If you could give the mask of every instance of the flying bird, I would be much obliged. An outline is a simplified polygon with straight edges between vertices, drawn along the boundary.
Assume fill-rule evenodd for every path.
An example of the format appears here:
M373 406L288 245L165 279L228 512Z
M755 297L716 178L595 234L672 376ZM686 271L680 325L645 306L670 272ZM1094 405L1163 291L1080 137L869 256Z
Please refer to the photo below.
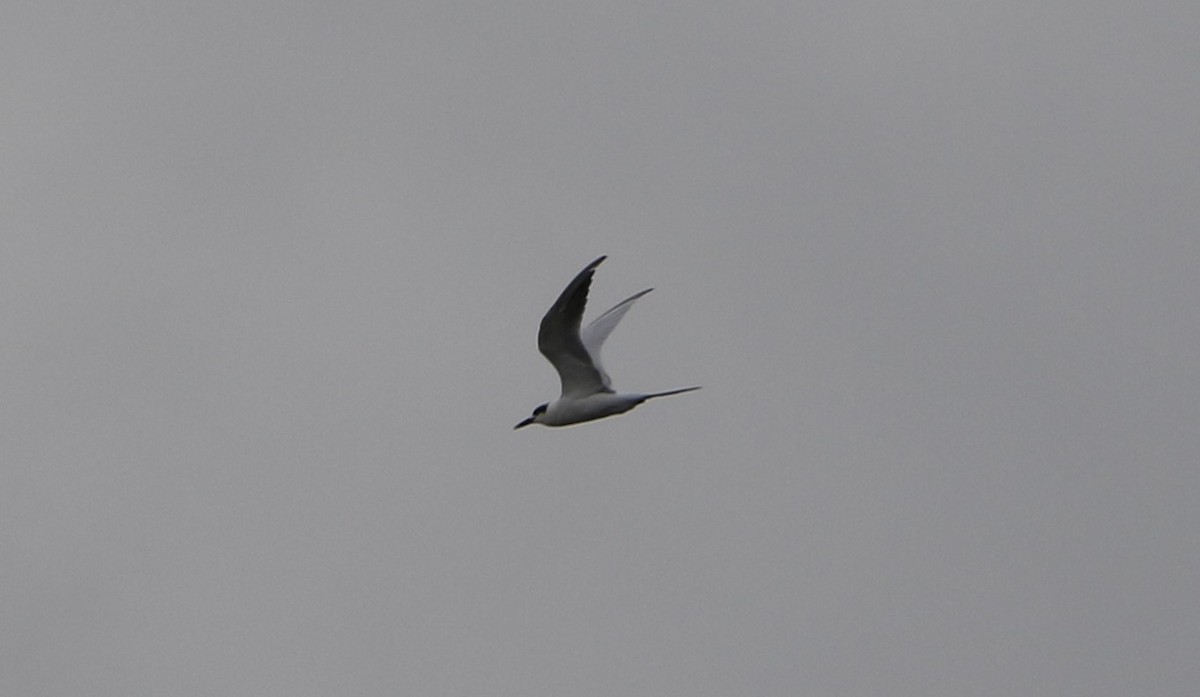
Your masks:
M607 257L600 256L581 271L567 286L542 319L538 335L538 348L560 375L562 394L557 400L537 406L531 416L516 425L514 430L533 424L564 426L593 420L626 412L648 400L696 390L701 387L690 387L655 393L638 393L618 394L611 388L611 380L600 362L600 347L635 301L650 292L652 288L641 291L619 303L595 319L581 331L582 319L590 286L595 270Z

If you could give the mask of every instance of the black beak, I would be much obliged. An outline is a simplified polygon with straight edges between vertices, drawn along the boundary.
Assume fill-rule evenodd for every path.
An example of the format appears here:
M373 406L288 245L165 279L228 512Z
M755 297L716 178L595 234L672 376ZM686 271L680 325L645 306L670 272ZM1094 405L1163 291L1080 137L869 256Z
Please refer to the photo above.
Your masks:
M514 430L516 430L532 424L534 423L534 418L530 417L522 421L514 426Z

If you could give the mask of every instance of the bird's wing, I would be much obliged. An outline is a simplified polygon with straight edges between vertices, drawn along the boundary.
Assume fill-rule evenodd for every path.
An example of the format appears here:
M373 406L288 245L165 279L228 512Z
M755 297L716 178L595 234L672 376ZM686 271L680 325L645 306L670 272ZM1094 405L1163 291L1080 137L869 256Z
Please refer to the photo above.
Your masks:
M581 342L590 356L604 387L611 389L611 380L601 364L600 350L604 342L636 300L654 289L650 288L637 293L614 306L591 322L581 333Z
M600 392L611 391L580 337L580 327L590 285L596 268L607 257L601 256L584 268L568 285L542 319L538 336L538 346L540 351L556 369L560 376L563 397L581 397Z

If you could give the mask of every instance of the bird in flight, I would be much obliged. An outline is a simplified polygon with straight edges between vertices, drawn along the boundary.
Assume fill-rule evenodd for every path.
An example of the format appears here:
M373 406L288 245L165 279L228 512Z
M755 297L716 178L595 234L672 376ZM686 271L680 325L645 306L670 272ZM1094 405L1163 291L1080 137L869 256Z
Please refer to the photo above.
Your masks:
M611 388L611 381L600 362L600 347L635 301L653 289L647 289L633 295L602 314L581 330L582 319L590 286L595 270L607 257L600 256L581 271L567 286L542 319L538 335L538 348L559 373L562 389L560 397L553 402L542 404L534 409L531 416L516 425L513 430L537 423L549 426L564 426L624 413L648 400L696 390L701 387L690 387L655 393L638 393L618 394Z

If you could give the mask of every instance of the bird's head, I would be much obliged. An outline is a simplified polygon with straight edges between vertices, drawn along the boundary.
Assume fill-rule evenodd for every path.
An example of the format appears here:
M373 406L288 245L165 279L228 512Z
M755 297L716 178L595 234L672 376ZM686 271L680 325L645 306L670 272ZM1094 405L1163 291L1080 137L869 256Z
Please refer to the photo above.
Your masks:
M534 410L530 417L522 421L515 426L514 425L514 430L519 429L532 424L541 422L541 417L545 414L548 407L548 403L537 406Z

